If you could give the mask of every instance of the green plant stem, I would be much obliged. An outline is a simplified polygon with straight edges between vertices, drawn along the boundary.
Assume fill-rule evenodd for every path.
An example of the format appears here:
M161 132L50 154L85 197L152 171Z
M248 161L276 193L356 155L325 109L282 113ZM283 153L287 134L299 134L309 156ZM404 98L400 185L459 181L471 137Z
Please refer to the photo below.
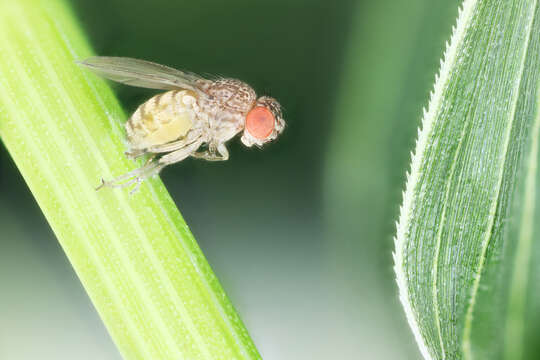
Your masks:
M0 5L0 136L25 179L121 353L127 359L252 359L260 357L245 328L226 296L175 205L159 179L148 180L135 195L129 196L125 189L94 191L101 177L110 178L128 171L139 165L125 159L124 132L122 128L125 116L109 87L101 80L77 67L73 60L91 56L91 51L71 12L62 1L38 0L2 1Z

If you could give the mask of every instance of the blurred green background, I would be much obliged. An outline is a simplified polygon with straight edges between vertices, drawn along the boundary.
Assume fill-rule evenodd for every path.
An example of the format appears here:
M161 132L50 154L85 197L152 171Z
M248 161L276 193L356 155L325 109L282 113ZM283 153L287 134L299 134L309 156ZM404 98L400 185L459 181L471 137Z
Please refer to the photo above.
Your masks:
M248 328L264 359L322 359L337 358L416 359L421 358L399 303L392 268L393 233L401 199L403 183L421 114L457 13L459 1L425 0L335 1L308 0L242 1L180 1L75 0L72 5L98 55L134 56L194 72L240 78L250 84L261 94L268 94L281 100L288 126L279 140L261 150L244 148L237 140L230 144L231 159L223 164L189 160L163 170L162 177L212 266ZM120 359L119 355L13 162L3 146L0 151L0 359ZM149 90L114 85L128 114L154 93Z

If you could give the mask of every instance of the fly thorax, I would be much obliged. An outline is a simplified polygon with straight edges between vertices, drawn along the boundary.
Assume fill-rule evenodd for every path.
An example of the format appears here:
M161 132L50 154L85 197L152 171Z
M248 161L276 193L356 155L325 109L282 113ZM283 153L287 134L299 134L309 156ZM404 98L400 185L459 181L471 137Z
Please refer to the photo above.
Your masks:
M241 81L234 79L220 79L209 84L205 91L212 98L206 101L206 106L215 112L220 112L224 111L232 113L237 113L245 115L251 108L256 99L256 93L250 86Z

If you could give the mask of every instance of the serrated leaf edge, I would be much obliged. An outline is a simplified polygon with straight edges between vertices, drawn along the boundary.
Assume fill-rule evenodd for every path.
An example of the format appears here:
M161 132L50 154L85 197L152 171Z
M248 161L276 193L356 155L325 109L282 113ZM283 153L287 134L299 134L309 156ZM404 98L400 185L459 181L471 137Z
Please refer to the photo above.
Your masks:
M419 181L420 169L432 127L441 104L442 95L447 85L451 70L457 59L457 51L463 39L470 22L477 0L464 0L459 10L456 24L453 28L450 42L446 44L446 49L442 58L439 72L435 77L434 89L431 93L427 111L423 109L423 117L415 145L415 152L411 154L411 167L407 177L399 219L396 225L395 250L393 254L396 279L399 291L399 297L402 304L409 324L422 355L427 360L432 360L432 356L424 341L413 309L409 298L408 283L404 267L404 252L407 239L407 231L411 216L414 200L414 190Z

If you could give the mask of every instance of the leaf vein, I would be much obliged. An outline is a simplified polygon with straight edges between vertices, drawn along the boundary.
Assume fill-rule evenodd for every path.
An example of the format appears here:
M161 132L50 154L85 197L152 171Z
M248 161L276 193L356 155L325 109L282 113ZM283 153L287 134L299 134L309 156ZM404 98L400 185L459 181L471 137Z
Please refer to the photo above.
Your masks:
M488 230L482 242L481 255L475 275L468 308L465 317L465 321L463 335L463 347L464 359L473 359L471 344L471 340L473 313L476 303L476 297L478 292L480 281L484 267L487 249L491 240L495 221L496 210L500 200L500 192L503 178L504 170L507 159L511 132L515 119L517 108L517 104L519 97L519 91L523 78L526 60L529 48L528 47L532 34L532 26L535 16L534 12L529 22L528 27L527 39L523 49L523 54L521 60L518 80L513 91L512 108L510 114L509 123L506 130L505 141L503 147L503 158L500 170L498 176L495 200L492 204L490 209L489 216ZM534 4L533 9L536 9L538 5L538 0L534 0Z

